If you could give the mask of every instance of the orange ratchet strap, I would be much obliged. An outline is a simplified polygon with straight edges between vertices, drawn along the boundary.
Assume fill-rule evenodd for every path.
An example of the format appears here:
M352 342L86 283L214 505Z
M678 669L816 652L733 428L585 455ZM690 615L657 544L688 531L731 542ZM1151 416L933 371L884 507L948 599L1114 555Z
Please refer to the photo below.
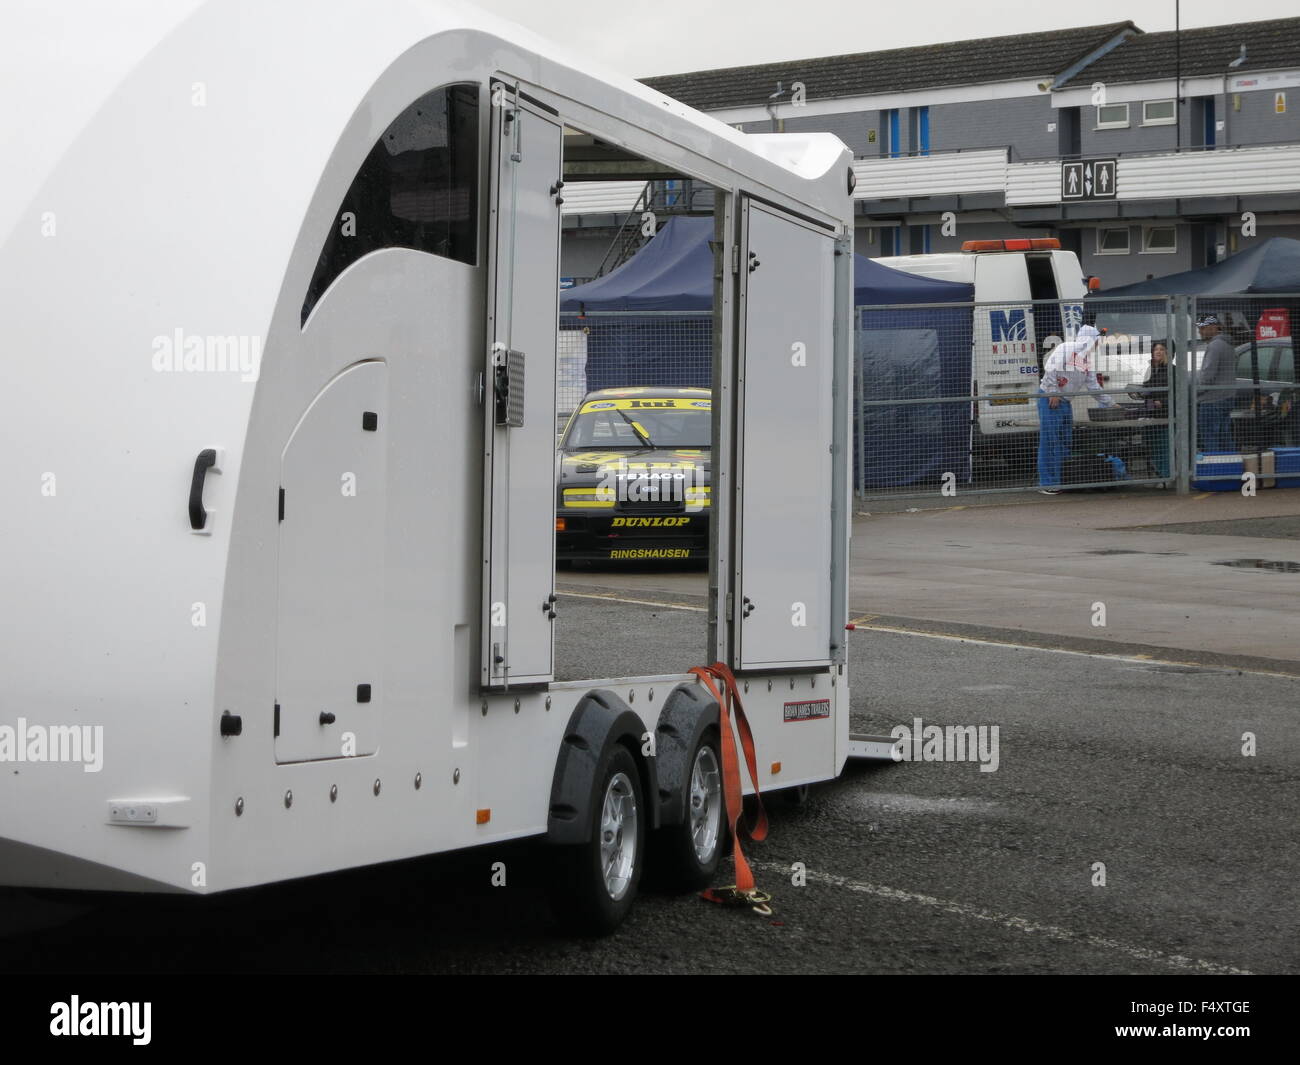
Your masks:
M756 752L751 729L745 714L734 674L727 665L719 661L710 666L693 668L690 672L700 680L719 704L723 785L726 812L733 842L733 857L737 882L731 887L703 891L700 897L713 902L750 905L761 915L771 915L770 896L757 890L751 868L743 854L738 830L743 801L741 776L735 735L731 725L733 712L757 806L757 814L754 825L745 829L750 840L761 841L767 837L768 821L759 792ZM721 683L726 695L720 693L715 680Z

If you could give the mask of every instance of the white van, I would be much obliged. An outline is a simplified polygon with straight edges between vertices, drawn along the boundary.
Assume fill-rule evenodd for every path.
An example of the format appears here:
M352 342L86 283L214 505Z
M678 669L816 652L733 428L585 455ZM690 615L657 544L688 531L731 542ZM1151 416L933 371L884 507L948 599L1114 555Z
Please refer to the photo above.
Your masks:
M973 450L980 452L978 437L1000 437L1038 431L1036 398L1042 357L1055 343L1082 325L1087 282L1075 253L1063 250L1055 237L965 241L960 252L891 257L876 261L903 272L974 285L976 311L972 327L972 387L974 394L991 397L980 402ZM1095 400L1073 401L1075 423L1087 422ZM1035 306L1033 301L1056 301ZM997 441L1003 451L1008 441Z

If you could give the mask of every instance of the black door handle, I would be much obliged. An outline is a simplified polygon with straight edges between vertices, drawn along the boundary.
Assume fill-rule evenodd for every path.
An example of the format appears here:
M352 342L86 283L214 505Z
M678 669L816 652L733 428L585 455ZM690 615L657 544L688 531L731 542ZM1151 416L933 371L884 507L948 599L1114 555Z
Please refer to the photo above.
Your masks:
M205 528L207 513L203 505L203 491L207 470L216 464L216 449L205 449L198 454L195 461L190 489L188 510L191 527L197 531Z

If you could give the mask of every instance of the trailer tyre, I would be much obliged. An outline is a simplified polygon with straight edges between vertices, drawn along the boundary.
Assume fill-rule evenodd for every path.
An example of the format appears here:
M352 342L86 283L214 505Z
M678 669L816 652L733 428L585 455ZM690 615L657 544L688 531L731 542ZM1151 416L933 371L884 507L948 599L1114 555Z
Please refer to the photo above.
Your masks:
M651 861L656 883L669 891L701 890L712 882L724 851L728 832L724 808L719 731L711 725L701 735L687 762L688 770L684 786L685 815L681 823L663 826L654 834Z
M555 849L555 874L551 882L551 908L565 929L583 934L605 935L613 931L627 917L637 893L644 865L647 811L638 767L630 752L621 744L611 743L603 754L594 779L595 786L590 807L592 820L590 841Z

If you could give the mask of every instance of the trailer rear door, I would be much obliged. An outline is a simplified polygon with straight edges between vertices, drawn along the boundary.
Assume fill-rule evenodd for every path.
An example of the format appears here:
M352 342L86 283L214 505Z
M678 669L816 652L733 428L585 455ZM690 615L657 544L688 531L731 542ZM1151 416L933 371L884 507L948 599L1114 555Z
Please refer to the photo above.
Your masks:
M314 398L291 435L281 457L276 698L274 728L276 761L284 763L369 755L377 751L384 703L382 619L385 606L385 542L388 520L388 370L383 360L366 360L342 371Z
M552 622L554 598L555 444L555 394L562 155L562 127L556 117L536 102L497 82L492 87L490 172L491 180L487 346L484 380L485 436L484 589L481 682L486 687L545 683L552 678Z
M831 659L831 533L827 517L832 507L832 400L835 242L832 233L748 199L742 207L742 330L739 374L738 559L733 607L737 668L752 669L822 666Z

